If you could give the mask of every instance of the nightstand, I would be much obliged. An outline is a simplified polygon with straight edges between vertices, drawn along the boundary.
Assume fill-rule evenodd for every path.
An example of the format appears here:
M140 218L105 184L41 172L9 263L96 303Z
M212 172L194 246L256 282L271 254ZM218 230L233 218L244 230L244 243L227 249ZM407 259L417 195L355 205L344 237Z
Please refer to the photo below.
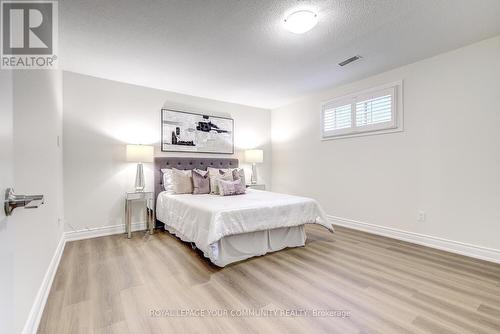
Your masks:
M155 213L154 192L126 192L125 211L125 221L127 237L130 239L131 237L131 219L132 203L137 202L142 203L144 212L144 217L150 234L153 234L154 230L155 222Z
M259 190L266 190L266 188L265 184L250 184L245 186L247 187L247 188Z

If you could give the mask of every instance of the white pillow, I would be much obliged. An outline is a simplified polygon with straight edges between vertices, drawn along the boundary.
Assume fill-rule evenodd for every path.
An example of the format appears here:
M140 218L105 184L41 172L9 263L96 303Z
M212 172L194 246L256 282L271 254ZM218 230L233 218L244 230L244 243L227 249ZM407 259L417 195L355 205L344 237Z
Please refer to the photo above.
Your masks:
M172 171L172 177L173 189L175 194L192 194L193 190L192 171L190 170L180 170L173 168Z
M161 169L161 171L163 174L163 187L166 192L170 194L174 194L174 191L172 177L172 169Z
M222 179L223 180L229 181L233 181L232 169L223 169L213 168L209 167L208 169L210 181L210 190L211 194L219 194L219 189L218 180Z

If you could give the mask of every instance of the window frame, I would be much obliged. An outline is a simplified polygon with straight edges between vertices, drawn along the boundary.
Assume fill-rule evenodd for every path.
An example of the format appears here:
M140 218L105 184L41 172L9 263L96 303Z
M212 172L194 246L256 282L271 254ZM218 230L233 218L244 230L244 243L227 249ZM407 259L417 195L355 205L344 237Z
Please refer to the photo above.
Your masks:
M320 114L320 130L321 140L329 140L353 137L398 132L403 131L403 81L393 82L372 88L360 91L329 100L321 103ZM356 126L356 104L374 97L374 96L392 95L392 114L391 121L361 126ZM337 130L325 131L324 127L325 115L326 110L347 105L351 104L351 127Z

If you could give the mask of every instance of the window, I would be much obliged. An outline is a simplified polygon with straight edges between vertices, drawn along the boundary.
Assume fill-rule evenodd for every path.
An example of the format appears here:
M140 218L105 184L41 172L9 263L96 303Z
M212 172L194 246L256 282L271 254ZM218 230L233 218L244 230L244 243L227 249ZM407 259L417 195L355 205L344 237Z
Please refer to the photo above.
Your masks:
M401 99L402 91L402 82L381 87L336 99L323 104L321 112L322 128L322 138L327 139L365 135L371 133L382 133L393 132L402 130L402 103Z

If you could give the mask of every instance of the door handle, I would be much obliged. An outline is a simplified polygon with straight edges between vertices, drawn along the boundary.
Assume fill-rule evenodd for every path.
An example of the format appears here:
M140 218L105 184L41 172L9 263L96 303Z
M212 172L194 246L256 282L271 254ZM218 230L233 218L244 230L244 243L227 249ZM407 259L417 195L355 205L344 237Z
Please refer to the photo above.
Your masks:
M10 216L15 208L22 207L29 209L37 208L44 203L44 195L15 195L13 188L8 188L5 193L4 211L7 216Z

